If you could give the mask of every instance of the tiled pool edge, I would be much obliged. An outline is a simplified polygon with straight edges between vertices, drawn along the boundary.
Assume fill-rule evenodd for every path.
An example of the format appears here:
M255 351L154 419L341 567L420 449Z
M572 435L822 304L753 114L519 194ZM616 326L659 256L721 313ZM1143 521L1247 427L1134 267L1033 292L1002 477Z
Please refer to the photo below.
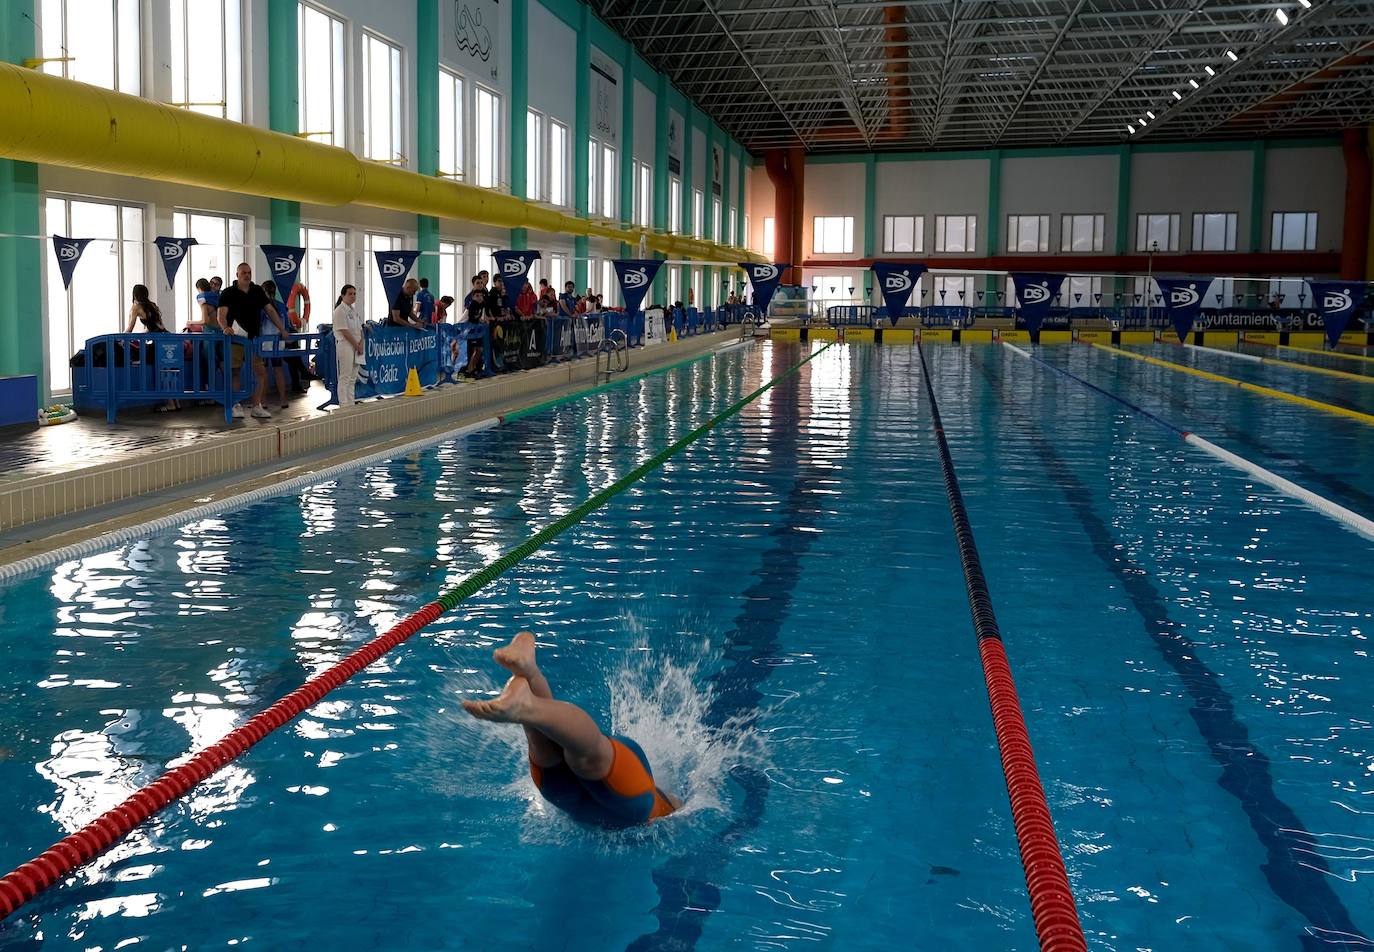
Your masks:
M509 407L557 387L595 382L595 362L585 359L472 383L446 385L414 398L399 397L365 404L324 417L247 430L231 430L190 447L99 464L59 476L39 475L0 487L0 533L98 508L105 505L180 487L280 460L286 462L318 451L448 418L458 418L486 408ZM686 341L632 351L631 374L638 374L711 351L737 338L737 332L727 331L693 337ZM5 550L0 548L0 564L8 561Z

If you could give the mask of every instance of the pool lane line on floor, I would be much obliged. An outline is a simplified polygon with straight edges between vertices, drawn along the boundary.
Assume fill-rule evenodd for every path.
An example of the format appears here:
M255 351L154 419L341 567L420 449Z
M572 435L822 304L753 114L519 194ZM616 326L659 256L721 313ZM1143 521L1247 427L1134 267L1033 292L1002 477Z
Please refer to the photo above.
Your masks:
M1265 365L1285 367L1307 372L1365 383L1374 383L1374 375L1362 374L1332 369L1309 364L1201 345L1187 344L1186 348L1200 353L1225 357Z
M432 601L199 752L126 798L123 802L0 879L0 921L68 875L109 849L135 828L171 804L396 647L655 470L833 345L827 343L610 484Z
M1121 356L1195 376L1215 382L1236 386L1241 389L1356 420L1367 425L1374 425L1374 415L1304 397L1284 391L1259 385L1150 356L1129 351L1113 346L1093 343L1089 345L1110 354Z
M0 584L10 579L54 566L252 504L275 496L286 495L335 479L352 470L380 463L416 452L493 427L510 423L549 409L634 383L650 377L689 365L740 346L735 342L672 363L549 399L513 411L484 418L473 423L440 432L290 478L281 482L230 495L199 506L183 509L146 522L125 526L32 556L0 564Z
M1237 712L1234 697L1226 688L1226 678L1210 668L1186 626L1170 616L1170 602L1153 581L1159 573L1130 556L1126 540L1115 535L1111 524L1098 513L1093 501L1102 498L1087 487L1044 435L1034 415L1007 397L1000 375L995 381L989 363L975 357L981 375L1012 418L1020 420L1058 496L1076 515L1091 548L1108 574L1118 579L1146 634L1167 665L1176 673L1189 700L1188 713L1221 773L1216 785L1236 799L1266 855L1260 869L1274 895L1309 921L1299 943L1305 952L1320 952L1344 945L1367 947L1370 941L1357 930L1350 913L1327 880L1333 875L1321 855L1312 854L1310 860L1280 834L1296 833L1310 840L1314 837L1293 808L1282 798L1267 755L1253 740L1250 728Z
M928 365L920 342L916 346L928 399L951 518L953 523L996 736L1035 927L1042 952L1086 951L1087 945L1030 742L1022 711L945 433Z
M1015 353L1074 381L1122 405L1173 433L1189 444L1278 491L1333 519L1364 538L1374 541L1374 521L1279 475L1192 432L1179 427L1133 403L1062 368L1055 366L1011 343L1005 341L1002 345Z

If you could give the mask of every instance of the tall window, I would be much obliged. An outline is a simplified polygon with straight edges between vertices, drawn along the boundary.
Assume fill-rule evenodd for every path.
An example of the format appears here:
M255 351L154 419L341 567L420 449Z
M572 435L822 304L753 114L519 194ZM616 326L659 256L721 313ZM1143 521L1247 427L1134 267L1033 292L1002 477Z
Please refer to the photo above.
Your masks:
M1192 232L1192 251L1236 251L1237 213L1195 213L1193 217Z
M475 159L476 185L485 188L498 188L500 184L501 102L498 94L478 85L476 89L475 119L476 123L476 150Z
M182 324L191 320L200 320L195 300L195 279L221 276L226 286L235 280L235 271L238 264L245 261L254 267L254 279L259 283L270 275L259 272L257 264L250 256L251 249L247 241L247 222L245 218L200 211L178 210L173 215L173 234L180 236L191 236L197 243L189 248L187 257L177 275L175 295ZM172 321L167 320L169 329L175 329Z
M331 323L333 304L345 283L351 283L347 258L348 233L344 230L324 225L302 225L300 241L306 252L300 280L320 303L312 309L312 320L318 323Z
M721 238L722 218L722 208L720 199L713 198L712 203L713 218L712 221L712 240L719 242Z
M762 253L770 256L774 254L775 244L775 218L766 216L763 220L762 247Z
M50 385L53 390L68 390L71 386L69 359L92 335L123 332L135 284L146 283L144 272L144 209L139 206L52 197L45 198L45 226L47 233L96 238L85 249L68 290L63 288L60 270L50 257L47 272L48 329L47 358ZM173 318L169 312L165 318L170 327Z
M570 159L568 127L556 120L550 120L549 147L550 170L548 199L551 204L558 206L565 206L569 204L569 165Z
M935 222L935 252L940 253L973 253L976 248L976 215L961 215L955 216L937 215ZM940 287L953 287L947 284Z
M1061 218L1061 251L1083 253L1104 251L1105 216L1089 214L1063 214Z
M534 110L528 110L526 122L526 197L540 202L546 197L545 174L546 165L545 118L542 114Z
M618 196L617 152L615 148L608 145L603 144L601 150L601 171L602 213L606 218L617 218Z
M647 164L636 161L634 165L635 173L635 197L634 222L642 227L649 227L652 222L652 208L653 204L652 187L652 168Z
M704 238L704 197L701 189L692 189L692 233L695 238Z
M884 253L924 253L924 220L923 216L884 216L884 230L883 249Z
M1070 308L1089 308L1101 306L1102 284L1102 277L1084 277L1072 276L1062 284L1058 306Z
M975 305L974 297L973 278L966 276L950 277L936 276L934 280L934 299L932 303L939 306L946 306Z
M670 266L669 271L669 304L671 305L681 301L685 302L682 291L682 268L679 266Z
M494 246L479 244L475 246L475 272L486 270L492 275L498 274L499 270L494 258L494 254L498 249Z
M735 243L737 239L737 229L738 221L736 208L730 207L728 215L728 230L726 236L726 243L731 244Z
M464 110L465 104L463 79L456 74L441 68L439 74L439 159L438 172L442 176L458 180L463 180L465 165Z
M691 306L699 308L703 306L703 298L702 294L703 290L702 269L698 268L691 269L689 292Z
M1049 248L1049 215L1009 215L1007 219L1007 242L1006 249L1008 253L1046 253Z
M344 21L304 1L300 6L298 19L299 39L299 129L301 134L315 141L342 147L347 145L346 107L347 99L346 89Z
M854 217L814 217L813 222L813 252L820 254L853 253L853 242Z
M437 288L430 287L436 298L446 295L452 295L459 306L468 292L470 285L469 277L464 269L464 244L457 242L441 240L439 246ZM457 315L451 312L450 320L456 320Z
M681 233L682 221L682 188L680 179L670 176L668 186L668 226L671 233L677 234Z
M368 233L364 235L364 247L363 264L364 276L362 296L357 305L359 316L365 320L382 320L389 316L391 303L387 298L376 263L375 252L397 250L402 246L402 240L399 236Z
M1278 251L1288 251L1315 250L1317 246L1317 212L1275 212L1272 217L1271 250ZM1286 294L1286 299L1294 296L1290 294Z
M140 0L41 0L42 57L50 61L42 64L43 72L134 95L142 94L140 50ZM22 29L16 21L12 28Z
M548 256L549 272L549 280L556 293L562 294L566 281L570 279L570 273L568 267L568 259L566 254L555 253Z
M373 34L363 34L363 60L365 92L363 156L368 159L395 164L405 164L402 124L402 93L401 50Z
M1179 250L1180 214L1138 214L1137 219L1137 234L1136 251L1141 252L1157 251L1166 252L1175 252Z
M600 293L604 307L617 306L619 299L619 283L616 276L613 262L609 259L602 259L600 275L601 287Z
M172 104L189 110L241 122L243 117L242 20L239 0L170 0ZM208 37L222 38L222 42L206 42Z

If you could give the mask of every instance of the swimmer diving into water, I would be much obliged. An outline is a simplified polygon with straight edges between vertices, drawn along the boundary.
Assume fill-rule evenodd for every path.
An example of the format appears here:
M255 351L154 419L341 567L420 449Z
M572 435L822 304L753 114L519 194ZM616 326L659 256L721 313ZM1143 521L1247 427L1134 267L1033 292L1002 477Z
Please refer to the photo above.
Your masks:
M649 764L639 745L629 738L604 735L592 717L576 705L554 699L548 682L536 663L536 642L531 632L519 632L509 645L495 650L493 659L513 675L498 698L488 701L462 701L463 707L474 717L485 720L521 724L525 731L532 777L543 798L581 823L608 828L621 828L644 824L668 815L682 805L680 800L656 787Z

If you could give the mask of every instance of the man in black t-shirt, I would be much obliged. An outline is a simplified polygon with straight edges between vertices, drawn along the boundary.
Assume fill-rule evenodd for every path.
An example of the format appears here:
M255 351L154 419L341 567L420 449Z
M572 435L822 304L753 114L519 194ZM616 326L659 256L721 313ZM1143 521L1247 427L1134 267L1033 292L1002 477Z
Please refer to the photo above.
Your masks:
M217 320L222 331L227 335L246 338L246 347L251 351L261 333L262 316L265 312L276 325L283 337L287 335L282 318L261 287L251 281L251 267L245 262L237 266L235 282L220 292ZM251 415L258 419L268 419L271 415L264 406L267 378L263 358L254 352L252 362L255 379ZM236 371L242 366L242 351L231 342L231 370ZM236 404L231 412L236 420L244 417L242 406Z
M388 321L391 325L416 328L421 328L422 324L413 317L414 297L419 288L419 283L413 278L408 278L392 303Z

